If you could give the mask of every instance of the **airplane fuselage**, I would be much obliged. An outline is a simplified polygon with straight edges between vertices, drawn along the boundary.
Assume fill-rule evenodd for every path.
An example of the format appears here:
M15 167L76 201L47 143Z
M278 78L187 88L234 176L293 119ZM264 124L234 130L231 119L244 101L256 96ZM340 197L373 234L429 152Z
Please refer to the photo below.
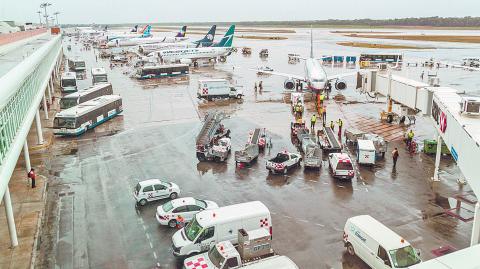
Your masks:
M165 61L170 62L174 62L179 61L183 59L189 59L193 60L200 59L209 59L218 57L222 56L226 56L230 53L231 49L230 47L207 47L205 48L191 48L179 49L163 50L159 52L160 57Z
M112 40L107 43L108 48L109 47L126 46L132 46L144 44L163 43L172 43L182 41L188 39L184 37L165 37L161 38L145 37L135 37L137 38L118 39Z
M327 77L327 75L325 71L321 65L316 59L312 58L308 58L305 62L305 80L307 83L308 88L313 91L321 92L325 89L328 82Z

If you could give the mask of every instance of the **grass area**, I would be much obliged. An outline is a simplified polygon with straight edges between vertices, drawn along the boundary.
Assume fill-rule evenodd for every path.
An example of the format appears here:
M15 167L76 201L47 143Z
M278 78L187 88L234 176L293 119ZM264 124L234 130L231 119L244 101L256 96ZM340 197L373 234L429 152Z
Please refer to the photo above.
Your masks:
M240 28L238 27L234 30L237 32L241 32L262 33L296 33L296 31L292 29L257 29L249 27L250 28ZM180 26L167 26L163 27L153 27L152 30L154 32L163 32L178 31L180 28ZM196 31L203 31L207 32L210 27L192 27L188 26L187 28L187 32L188 34L191 30ZM227 28L226 26L225 29Z
M411 46L407 45L384 44L372 43L356 42L337 42L337 45L353 47L367 48L384 49L436 49L432 47Z
M242 35L238 36L235 37L239 38L246 39L265 40L284 40L288 39L287 37L275 36L261 36Z
M480 43L480 36L474 36L452 35L391 35L371 34L367 35L363 34L348 34L344 36L353 37L365 38L384 39L402 40L423 41L446 42L472 43Z
M337 30L335 31L330 31L330 33L347 34L390 34L399 33L399 32L381 31L373 31L375 30L367 31L359 31L341 30Z

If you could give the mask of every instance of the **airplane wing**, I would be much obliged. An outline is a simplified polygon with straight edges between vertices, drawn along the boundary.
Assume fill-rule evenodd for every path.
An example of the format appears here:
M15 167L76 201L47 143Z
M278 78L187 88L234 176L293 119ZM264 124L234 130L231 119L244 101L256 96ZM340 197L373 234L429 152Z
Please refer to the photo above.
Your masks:
M293 79L301 81L305 81L305 77L298 75L283 73L270 71L266 71L259 69L249 69L258 72L265 73L263 74L268 74L285 77L289 79Z
M328 76L327 79L327 80L331 81L329 80L335 80L340 79L344 77L353 76L357 75L358 72L353 72L349 73L345 73L333 75Z

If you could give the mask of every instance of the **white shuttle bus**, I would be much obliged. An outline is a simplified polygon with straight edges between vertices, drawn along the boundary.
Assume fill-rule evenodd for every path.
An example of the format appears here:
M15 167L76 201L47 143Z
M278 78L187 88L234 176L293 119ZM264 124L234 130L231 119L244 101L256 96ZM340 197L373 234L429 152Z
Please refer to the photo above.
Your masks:
M188 256L208 251L219 242L224 241L229 241L235 245L238 243L238 230L243 229L248 231L263 228L267 229L272 236L272 221L270 213L267 207L259 201L249 202L222 207L215 209L202 211L196 214L192 221L185 227L175 233L172 237L173 254L176 256Z
M55 115L53 130L54 134L66 136L78 136L108 120L118 115L123 111L122 104L122 98L117 95L105 95L86 102L62 111Z
M63 93L77 92L77 87L76 74L75 72L66 72L62 74L61 79L61 88Z
M108 81L108 77L106 72L104 68L92 68L91 70L92 80L92 84L94 85L98 83L107 83Z
M101 83L103 84L98 84L90 87L86 89L76 92L63 96L60 101L60 109L67 109L73 107L77 105L93 99L100 96L107 95L112 95L113 93L112 85L109 83Z
M345 247L350 255L356 255L372 268L379 269L404 268L408 268L421 262L419 255L419 251L412 247L407 241L384 225L369 215L360 215L348 219L345 225L343 239Z

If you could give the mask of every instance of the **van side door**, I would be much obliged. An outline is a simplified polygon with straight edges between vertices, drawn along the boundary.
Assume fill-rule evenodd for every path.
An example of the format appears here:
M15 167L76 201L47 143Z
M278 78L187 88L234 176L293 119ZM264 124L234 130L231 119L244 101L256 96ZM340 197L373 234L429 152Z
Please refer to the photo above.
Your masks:
M377 260L375 268L384 268L388 269L391 268L391 264L388 253L387 252L380 244L379 246L376 259Z
M215 236L215 227L212 226L212 227L205 228L199 238L197 239L196 244L199 244L200 246L200 252L202 252L209 251L211 247L212 246L216 243Z
M142 191L144 196L145 196L148 201L151 201L156 199L155 197L155 193L154 189L152 185L147 185L149 186L145 186Z

